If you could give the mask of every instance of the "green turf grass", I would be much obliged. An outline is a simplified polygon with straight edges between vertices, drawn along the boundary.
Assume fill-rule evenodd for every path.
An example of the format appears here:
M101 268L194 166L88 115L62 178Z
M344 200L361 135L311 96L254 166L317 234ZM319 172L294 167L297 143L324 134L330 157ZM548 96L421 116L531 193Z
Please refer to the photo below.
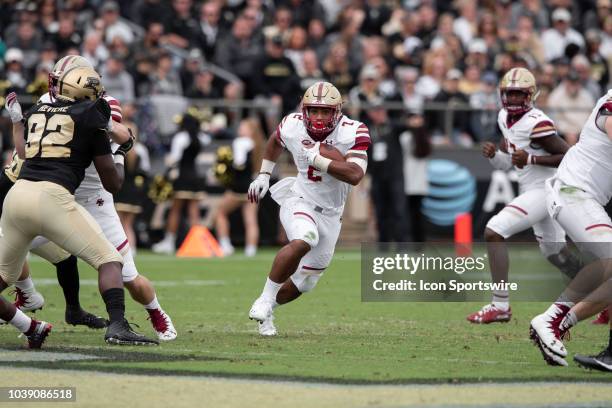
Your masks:
M280 335L274 339L258 337L255 324L246 317L251 303L259 295L275 251L267 250L250 259L237 255L227 259L189 260L139 253L136 259L139 270L156 284L160 303L172 317L179 334L178 339L153 348L107 346L103 341L103 332L69 326L63 322L64 305L61 290L55 281L55 271L43 261L32 257L31 269L46 300L45 308L35 315L54 324L54 329L44 348L49 351L67 351L100 356L98 360L60 362L10 362L0 360L2 365L82 369L138 373L197 374L339 382L377 383L576 380L612 380L612 376L583 370L570 361L573 353L598 353L607 342L608 328L583 322L572 331L572 340L567 344L570 367L548 367L528 338L529 320L549 306L545 303L512 303L514 315L511 323L482 326L470 325L464 317L483 305L472 303L362 303L360 299L360 272L359 251L338 251L331 266L314 291L276 310L276 322ZM106 314L95 283L96 275L88 266L80 263L82 305L92 312ZM127 303L127 318L141 326L140 331L153 336L145 311L130 299ZM24 342L12 327L2 326L0 330L0 347L13 350L21 348ZM513 260L512 268L517 267L518 261Z

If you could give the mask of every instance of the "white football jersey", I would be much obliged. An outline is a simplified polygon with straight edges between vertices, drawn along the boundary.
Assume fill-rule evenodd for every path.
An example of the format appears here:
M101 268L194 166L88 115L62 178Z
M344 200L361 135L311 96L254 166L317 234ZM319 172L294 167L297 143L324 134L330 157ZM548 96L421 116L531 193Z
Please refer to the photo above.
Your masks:
M278 126L275 135L281 143L292 155L298 171L297 178L291 190L298 195L315 204L325 209L341 209L344 205L351 188L350 184L341 181L326 173L322 173L307 163L304 156L303 148L316 142L308 134L303 122L301 113L293 113L285 117ZM326 137L320 144L330 144L345 155L351 150L365 154L370 144L370 138L367 126L361 122L350 119L343 115L338 124L331 134Z
M527 112L517 122L508 122L508 114L506 109L500 109L498 116L498 124L507 143L509 153L511 154L518 150L524 150L528 153L535 156L546 156L551 154L538 145L537 139L543 137L556 135L556 129L552 120L539 109L534 108ZM545 180L551 177L555 174L556 168L536 165L527 165L520 169L515 166L518 176L519 187L521 192L536 188L543 188Z
M578 188L592 195L597 202L603 206L607 204L612 196L612 142L606 133L597 126L598 116L602 110L612 113L612 89L607 94L600 98L581 131L577 144L571 147L565 155L557 171L557 176L564 184Z

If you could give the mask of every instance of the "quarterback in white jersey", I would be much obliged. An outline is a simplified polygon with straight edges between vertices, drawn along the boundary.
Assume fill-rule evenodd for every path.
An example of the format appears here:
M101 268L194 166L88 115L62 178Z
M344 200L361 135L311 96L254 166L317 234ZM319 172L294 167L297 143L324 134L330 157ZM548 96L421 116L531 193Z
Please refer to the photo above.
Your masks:
M105 236L115 247L123 257L122 277L125 286L134 300L143 305L148 313L153 327L160 340L173 340L178 336L170 318L160 305L151 282L145 277L139 274L136 268L128 242L127 237L115 209L112 194L105 190L93 163L86 169L84 179L75 192L75 200L87 210L99 224ZM109 95L102 96L108 102L111 109L111 119L109 123L109 131L115 134L123 134L128 140L131 136L130 130L122 124L122 110L118 100ZM50 77L59 76L60 72L70 69L75 65L93 67L84 57L69 55L58 61ZM34 250L42 246L55 248L57 253L66 252L42 237L37 237L31 245ZM52 102L56 90L53 82L50 78L49 86L49 92L40 97L39 103ZM25 270L19 278L19 282L25 282L31 293L37 294L29 276L29 271ZM112 142L111 147L114 152L117 148L118 144Z
M335 86L327 82L318 82L307 89L302 100L302 111L285 117L267 143L260 173L250 186L248 196L251 201L258 202L268 190L270 176L276 161L285 148L290 152L298 169L297 177L284 178L270 189L272 198L280 204L280 219L290 242L278 252L261 295L253 304L249 313L250 318L259 321L259 333L266 336L276 335L277 331L273 323L273 311L276 306L287 303L313 289L331 261L341 227L341 218L347 196L352 186L358 184L364 176L367 166L367 150L370 144L369 129L362 123L348 118L342 114L342 98ZM333 146L344 156L345 160L331 160L323 156L319 150L322 144Z
M485 234L489 255L492 278L494 282L508 282L508 256L504 241L510 237L531 227L545 257L567 275L574 276L580 268L580 264L566 247L564 231L548 214L545 204L546 192L544 187L546 179L553 176L568 147L565 141L558 136L553 121L540 110L534 107L533 103L538 94L534 76L526 68L513 68L503 76L500 86L500 93L503 106L498 115L498 124L503 136L502 151L496 151L494 143L486 143L483 147L483 153L497 169L509 170L514 167L519 177L519 195L487 223ZM480 310L468 316L467 320L474 323L508 322L512 315L509 303L508 291L494 291L491 304L486 305Z
M546 312L535 317L531 322L530 334L535 343L539 347L546 362L552 365L568 365L564 358L567 354L562 342L563 334L579 321L587 318L601 311L610 305L610 290L604 285L609 284L612 253L612 221L604 207L612 197L612 119L612 89L599 99L581 132L578 142L568 151L553 178L547 181L546 188L547 192L546 201L551 216L557 220L580 249L580 250L602 261L595 261L587 265ZM603 352L595 356L575 356L574 358L581 366L606 371L612 371L612 334L610 344ZM600 283L604 284L597 289Z

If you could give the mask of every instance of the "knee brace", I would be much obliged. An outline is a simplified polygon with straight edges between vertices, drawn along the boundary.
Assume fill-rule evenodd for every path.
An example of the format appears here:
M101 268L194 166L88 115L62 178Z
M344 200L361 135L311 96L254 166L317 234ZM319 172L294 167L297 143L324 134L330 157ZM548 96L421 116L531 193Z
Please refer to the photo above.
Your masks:
M558 253L551 255L547 257L548 261L555 266L566 276L571 279L573 279L583 267L584 265L581 259L576 256L568 250L563 250Z

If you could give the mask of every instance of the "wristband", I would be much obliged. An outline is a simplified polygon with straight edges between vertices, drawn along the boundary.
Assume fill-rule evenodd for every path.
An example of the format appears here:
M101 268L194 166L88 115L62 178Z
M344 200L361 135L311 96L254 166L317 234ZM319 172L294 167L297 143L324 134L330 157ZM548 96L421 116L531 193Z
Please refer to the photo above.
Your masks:
M125 159L124 155L120 154L114 154L113 157L114 163L117 164L124 165Z
M271 175L276 163L272 161L263 158L260 173Z
M536 161L536 157L538 156L534 156L530 154L528 155L527 164L533 165L537 164Z
M317 168L321 171L325 173L327 173L328 168L332 160L326 158L319 154L320 155L317 155L313 161L313 166Z

